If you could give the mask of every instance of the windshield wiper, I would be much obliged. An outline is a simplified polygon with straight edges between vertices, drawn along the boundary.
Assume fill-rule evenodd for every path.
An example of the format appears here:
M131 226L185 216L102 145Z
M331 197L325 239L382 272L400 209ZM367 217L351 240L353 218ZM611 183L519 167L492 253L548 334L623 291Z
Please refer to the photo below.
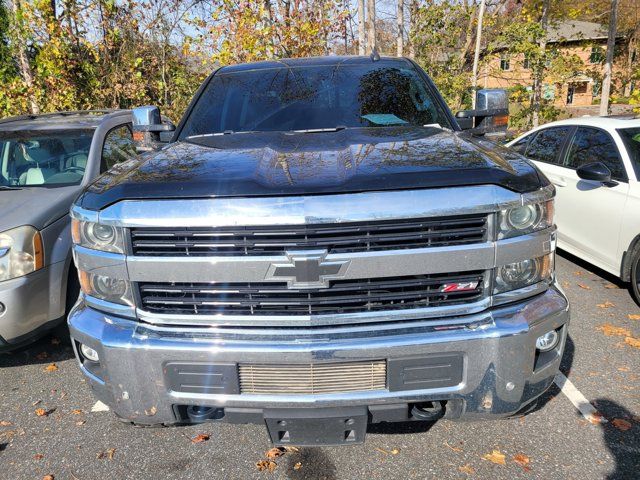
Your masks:
M239 134L254 133L260 133L255 131L241 131L225 130L224 132L220 132L204 134L192 135L185 138L185 140L189 140L201 138L205 138L222 136L229 135Z
M327 128L309 129L293 130L287 133L316 133L331 132L335 132L346 129L348 127L344 126L337 126L335 127Z

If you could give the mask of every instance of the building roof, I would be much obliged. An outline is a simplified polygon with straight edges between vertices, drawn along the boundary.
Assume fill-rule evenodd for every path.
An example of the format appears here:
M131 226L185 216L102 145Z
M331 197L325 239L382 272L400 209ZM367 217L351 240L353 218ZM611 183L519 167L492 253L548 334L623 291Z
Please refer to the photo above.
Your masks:
M554 23L550 23L548 27L547 41L551 43L556 43L572 41L591 40L599 40L608 38L608 31L607 27L597 23L575 20Z
M0 132L5 131L30 130L47 130L96 128L105 120L111 117L130 114L130 110L97 110L93 111L61 112L49 113L37 115L26 115L10 117L0 120Z

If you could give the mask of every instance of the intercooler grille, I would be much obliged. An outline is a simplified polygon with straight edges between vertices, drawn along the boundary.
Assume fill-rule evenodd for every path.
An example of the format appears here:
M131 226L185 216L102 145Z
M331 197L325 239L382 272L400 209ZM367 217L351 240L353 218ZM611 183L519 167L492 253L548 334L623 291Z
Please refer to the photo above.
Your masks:
M386 386L386 360L381 360L361 362L271 365L239 364L239 370L240 390L242 394L324 394L378 390L384 390Z
M142 283L138 285L142 309L152 313L196 315L200 314L273 315L299 315L334 314L433 307L475 302L483 297L484 276L482 270L470 272L382 278L331 281L329 288L293 289L283 282L236 283Z
M131 230L132 253L137 256L235 256L282 255L288 250L307 249L325 249L330 253L344 253L461 245L483 242L486 238L487 226L487 215L474 215L431 219L402 219L387 221L360 222L337 224L305 225L285 225L201 228L136 228Z

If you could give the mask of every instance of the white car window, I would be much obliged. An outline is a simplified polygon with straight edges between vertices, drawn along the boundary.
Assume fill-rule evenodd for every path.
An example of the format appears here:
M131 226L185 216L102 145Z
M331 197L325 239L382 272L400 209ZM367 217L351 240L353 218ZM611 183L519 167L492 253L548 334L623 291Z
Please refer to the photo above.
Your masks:
M558 158L565 141L571 130L570 126L563 126L561 127L553 127L546 129L540 130L531 141L526 149L525 156L533 160L552 164L561 165L562 161Z
M576 169L586 164L597 162L603 163L608 167L612 174L612 178L616 180L626 182L628 179L618 149L610 135L606 132L597 128L583 127L579 127L576 132L573 138L567 154L566 168Z

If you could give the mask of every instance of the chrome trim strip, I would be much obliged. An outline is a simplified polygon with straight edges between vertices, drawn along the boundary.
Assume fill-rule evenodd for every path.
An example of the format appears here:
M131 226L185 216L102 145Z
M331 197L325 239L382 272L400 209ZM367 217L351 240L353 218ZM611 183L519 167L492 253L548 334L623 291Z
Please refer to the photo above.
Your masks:
M326 256L325 262L348 262L348 266L341 275L340 279L378 278L477 270L483 270L494 267L495 258L494 245L491 241L473 245L365 252L346 254L331 254ZM213 282L283 282L269 275L273 263L285 263L289 261L286 255L277 256L216 257L127 257L126 261L130 280L140 282Z
M83 208L76 205L72 205L70 212L71 217L81 221L98 222L99 213L98 211L88 210Z
M89 306L95 309L123 317L132 318L136 318L136 311L134 307L126 305L123 305L105 301L92 296L81 293L80 298Z
M99 213L99 223L125 227L210 227L252 225L293 225L356 222L408 218L421 218L494 212L512 206L520 206L523 202L522 195L494 185L475 186L432 189L307 196L156 200L124 200L108 207Z
M503 304L519 301L524 299L544 292L549 289L549 283L545 282L540 282L535 284L515 290L501 293L493 296L492 306L505 305Z
M128 278L125 255L91 249L77 245L73 245L73 252L74 260L78 270L93 274L97 274L114 278L124 279Z

